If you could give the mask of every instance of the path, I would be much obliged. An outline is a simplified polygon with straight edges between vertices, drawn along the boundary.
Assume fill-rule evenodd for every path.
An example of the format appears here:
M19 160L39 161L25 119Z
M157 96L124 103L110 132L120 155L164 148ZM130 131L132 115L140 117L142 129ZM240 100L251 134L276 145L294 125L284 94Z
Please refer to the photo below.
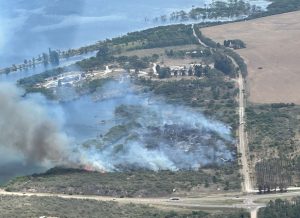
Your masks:
M245 106L244 85L244 80L242 76L241 72L239 72L238 82L239 88L239 99L238 97L239 105L239 142L237 147L237 151L241 154L241 158L240 158L242 166L241 170L241 174L243 177L242 188L243 192L249 193L254 191L252 187L249 168L247 156L248 151L248 147L245 130ZM201 39L197 36L194 25L193 26L192 24L193 34L197 39L202 46L208 47L205 43L201 41ZM232 61L235 67L237 68L239 67L235 60L232 57L228 56Z

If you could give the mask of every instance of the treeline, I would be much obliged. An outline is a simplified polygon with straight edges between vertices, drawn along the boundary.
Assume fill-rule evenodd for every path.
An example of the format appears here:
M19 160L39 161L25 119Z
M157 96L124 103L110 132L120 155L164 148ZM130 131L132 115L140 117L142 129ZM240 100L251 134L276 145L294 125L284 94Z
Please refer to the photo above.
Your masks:
M12 67L6 68L0 71L7 74L13 71L21 70L26 68L33 67L37 64L43 63L45 65L51 64L55 66L59 64L59 58L66 58L77 55L83 54L94 51L99 51L107 46L111 54L116 54L121 53L122 49L127 50L131 50L153 48L172 46L180 45L193 44L197 43L190 25L182 25L176 25L164 26L152 28L146 30L129 33L126 35L120 37L114 38L110 40L108 39L104 41L95 43L95 44L79 48L80 49L70 49L66 51L55 51L49 49L49 53L44 53L37 58L33 58L32 60L24 60L24 63L19 65L12 65ZM95 58L91 58L89 61L85 62L84 61L79 63L80 67L85 68L99 61Z
M114 38L108 41L114 45L119 45L124 44L129 46L131 42L132 48L130 49L143 49L159 47L163 47L180 45L193 44L198 43L193 35L192 29L190 25L186 25L180 24L181 25L176 25L164 26L158 27L136 32L129 33L125 36Z
M215 61L214 65L215 69L219 70L225 74L226 75L231 77L235 77L236 75L236 70L234 65L231 59L225 55L221 53L216 53L214 56L214 61Z
M280 191L286 191L288 187L292 184L292 174L293 168L291 160L290 160L286 158L275 158L273 159L267 159L257 163L255 167L257 186L260 194L261 193L265 193L270 192L274 190L275 192L278 188L279 190Z
M224 53L234 59L238 66L240 71L244 78L245 77L246 77L248 73L247 66L243 58L237 53L231 49L227 48L225 48L224 51Z
M239 69L244 77L246 77L248 72L247 70L247 66L242 57L237 53L231 49L227 48L219 43L214 42L213 40L204 36L200 30L201 27L203 27L199 24L194 26L195 32L199 39L206 45L211 48L215 49L215 50L219 49L220 50L225 54L231 57L236 63L238 65Z
M160 55L154 54L151 56L140 57L136 56L114 56L114 52L111 47L107 46L108 45L104 45L99 48L99 49L96 55L96 57L93 57L79 61L75 65L81 69L79 70L85 71L103 68L104 65L113 63L117 63L122 67L126 69L135 69L139 70L144 69L149 67L150 62L155 62L158 60L159 56Z
M262 208L260 209L258 213L258 218L299 218L300 210L300 198L298 197L291 200L292 201L277 199L274 201L270 201L267 206L268 207Z
M251 19L268 16L284 13L300 10L300 1L298 0L270 0L272 3L267 7L267 11L262 12L260 13L254 14L250 16L246 19Z
M30 68L34 68L39 64L44 64L44 66L48 66L50 64L53 66L58 66L60 62L60 56L59 51L51 50L49 47L49 53L43 53L37 57L33 57L32 59L24 59L24 62L21 64L14 64L10 67L4 68L4 69L0 71L6 74L10 74L8 73L13 72L20 70L27 70Z
M246 44L241 40L239 39L236 39L232 40L224 40L223 46L224 45L226 47L232 48L235 49L239 49L246 48Z
M230 0L228 1L215 1L208 5L205 5L205 8L199 8L201 7L194 8L188 12L183 10L173 12L169 15L163 15L154 19L154 22L182 22L192 20L197 21L201 20L203 22L214 19L223 18L237 18L242 16L246 17L250 15L259 13L262 11L261 8L254 5L251 6L249 3L242 0Z
M220 47L220 44L215 42L211 39L204 36L200 30L200 28L203 26L199 24L198 25L194 25L194 29L197 36L204 44L211 48L216 48Z
M38 83L43 83L46 78L53 77L57 76L67 71L65 70L67 69L59 67L61 68L51 69L53 70L48 70L40 74L38 74L28 77L18 80L18 85L26 89L31 87L37 84Z
M270 105L253 105L246 108L246 112L247 124L246 128L249 135L249 147L251 151L263 152L267 149L275 149L282 153L280 154L288 155L295 152L297 149L297 140L295 137L297 134L296 130L299 129L300 125L299 120L295 119L299 113L300 109L296 106L292 106L291 104L274 104Z
M196 65L187 69L186 68L184 69L172 70L168 67L160 67L160 65L156 65L156 70L160 79L170 78L172 76L176 76L174 77L180 76L184 77L185 76L193 76L200 77L204 76L208 77L210 73L214 74L214 70L212 69L207 65L203 66L204 65Z
M230 0L228 1L216 1L209 5L204 8L197 7L187 12L183 10L175 11L168 15L163 15L154 19L154 22L183 22L191 20L197 21L201 21L203 23L209 23L210 20L221 18L230 18L236 21L245 20L249 20L257 18L289 12L300 10L300 0L270 0L272 4L268 5L266 12L262 8L258 6L254 5L250 5L249 3L242 0ZM211 22L212 23L207 25L214 25L217 23Z

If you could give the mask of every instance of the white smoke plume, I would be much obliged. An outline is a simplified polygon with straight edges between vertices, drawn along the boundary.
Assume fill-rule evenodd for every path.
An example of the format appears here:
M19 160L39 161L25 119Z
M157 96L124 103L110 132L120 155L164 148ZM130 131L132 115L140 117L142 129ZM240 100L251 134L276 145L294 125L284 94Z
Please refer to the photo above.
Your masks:
M197 169L208 164L223 163L221 159L232 160L232 152L229 148L233 143L230 128L222 123L208 119L200 113L182 106L176 106L165 103L162 99L157 99L152 93L144 93L139 90L128 80L123 79L122 82L112 81L97 91L98 98L96 102L89 100L98 107L95 113L102 114L105 120L101 121L99 132L101 136L92 138L91 142L83 146L74 133L69 133L70 124L63 122L66 116L61 110L53 118L49 102L41 102L41 99L34 95L22 97L23 91L13 85L5 84L0 84L0 100L1 104L0 111L0 148L1 152L24 160L24 162L47 167L60 166L89 169L99 171L118 171L139 169L160 170L166 170ZM87 115L91 109L90 103L86 109L81 97L77 102L82 111L81 121L87 120L85 124L79 125L83 127L93 121ZM90 96L84 98L95 99Z
M88 144L88 146L78 148L79 160L91 169L98 169L104 171L117 171L137 169L166 170L197 169L208 164L221 163L225 160L232 160L233 154L229 147L234 144L231 134L230 128L223 123L206 118L203 114L182 106L176 106L166 103L161 99L157 99L152 93L143 93L137 90L135 86L128 80L122 78L121 82L112 81L98 91L99 99L98 104L103 104L104 111L115 111L115 114L102 121L103 128L100 132L102 137ZM112 128L104 128L108 125L113 122L114 124Z

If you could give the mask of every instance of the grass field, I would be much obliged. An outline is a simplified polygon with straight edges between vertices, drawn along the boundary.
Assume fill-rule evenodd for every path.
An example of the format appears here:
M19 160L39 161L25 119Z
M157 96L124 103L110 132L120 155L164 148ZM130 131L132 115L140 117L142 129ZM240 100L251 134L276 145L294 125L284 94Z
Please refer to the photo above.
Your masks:
M250 91L250 96L249 101L257 103L279 103L279 102L300 104L300 88L299 84L300 80L299 62L300 56L299 50L300 46L300 22L300 11L278 15L252 20L205 28L201 30L206 36L222 44L224 40L231 39L241 39L246 43L247 48L236 51L247 61L249 75L247 81Z

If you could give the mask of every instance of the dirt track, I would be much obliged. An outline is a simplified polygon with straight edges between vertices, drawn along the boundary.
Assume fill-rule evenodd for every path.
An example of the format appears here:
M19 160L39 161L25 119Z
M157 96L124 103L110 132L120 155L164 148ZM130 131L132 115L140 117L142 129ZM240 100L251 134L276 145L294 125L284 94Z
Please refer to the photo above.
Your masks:
M245 127L245 101L246 103L244 96L244 80L241 73L239 73L238 83L239 85L239 137L238 152L241 153L241 158L240 158L242 166L241 170L244 180L242 184L243 191L247 193L253 192L253 190L249 173L250 172L248 164L247 154L249 154L246 136Z
M239 88L239 97L238 95L239 109L238 111L239 115L239 142L237 147L238 153L241 153L241 157L240 159L242 166L241 171L241 175L243 175L243 177L242 188L243 192L248 193L254 192L253 188L252 187L250 176L250 172L248 164L247 154L249 153L248 150L245 128L245 102L246 104L244 90L245 90L244 85L244 79L241 73L242 72L239 72L239 76L237 81ZM210 47L201 41L201 40L197 35L194 28L196 28L192 24L193 34L197 39L202 46L206 47ZM232 61L235 66L235 68L238 68L238 64L236 62L232 57L228 56Z
M247 49L236 50L247 62L249 74L247 82L250 89L250 101L258 103L266 103L283 102L288 103L292 102L300 104L300 61L300 21L300 11L298 11L259 19L205 28L201 30L205 35L221 43L226 39L242 39L247 45Z

